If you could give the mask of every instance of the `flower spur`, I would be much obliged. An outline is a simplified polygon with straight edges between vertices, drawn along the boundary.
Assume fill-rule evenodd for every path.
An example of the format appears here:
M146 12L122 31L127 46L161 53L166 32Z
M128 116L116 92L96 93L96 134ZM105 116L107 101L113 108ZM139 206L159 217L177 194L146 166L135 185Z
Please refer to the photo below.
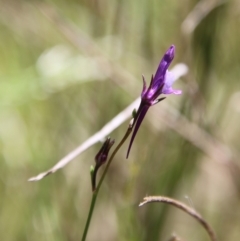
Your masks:
M134 140L138 130L148 110L151 106L156 104L167 97L158 98L160 94L174 94L178 95L181 94L181 90L175 90L171 87L175 79L172 73L168 69L169 66L174 58L175 52L175 46L171 45L164 55L162 59L154 76L152 76L150 84L148 88L146 86L146 81L143 75L143 89L141 95L141 102L139 107L134 117L132 128L134 128L133 132L128 149L127 154L127 159L131 149L132 144Z

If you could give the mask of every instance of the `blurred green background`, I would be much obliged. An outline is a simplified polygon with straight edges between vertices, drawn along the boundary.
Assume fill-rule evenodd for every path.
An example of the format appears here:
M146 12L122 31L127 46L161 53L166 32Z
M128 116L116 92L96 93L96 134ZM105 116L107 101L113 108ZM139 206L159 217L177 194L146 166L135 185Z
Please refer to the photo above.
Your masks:
M178 199L199 211L215 230L220 240L236 241L240 239L240 163L239 159L240 127L240 8L239 1L189 0L178 1L168 0L48 0L44 1L0 0L0 239L4 241L76 241L81 239L91 197L89 168L94 162L94 157L100 147L100 143L92 147L63 169L38 182L27 182L28 178L46 170L92 135L140 95L142 87L141 73L149 81L166 49L173 43L176 47L176 56L172 66L183 61L189 68L189 73L178 81L173 87L183 89L182 96L171 96L150 110L135 140L129 159L125 159L128 141L123 147L114 160L99 196L87 240L126 240L130 241L169 240L173 232L183 240L193 241L208 240L205 230L191 217L173 207L162 204L152 204L139 208L138 204L145 195L163 195ZM109 136L119 141L127 127L126 122Z

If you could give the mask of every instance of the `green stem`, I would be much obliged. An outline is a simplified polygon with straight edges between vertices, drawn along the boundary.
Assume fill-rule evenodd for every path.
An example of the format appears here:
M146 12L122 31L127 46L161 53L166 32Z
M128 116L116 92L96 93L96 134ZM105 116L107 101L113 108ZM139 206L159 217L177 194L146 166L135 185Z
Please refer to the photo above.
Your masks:
M98 195L99 191L105 177L111 163L114 157L120 148L124 143L130 134L132 130L132 128L131 124L130 124L127 130L127 131L122 139L118 145L114 150L108 161L105 169L102 175L95 191L93 191L92 196L91 204L88 215L87 221L85 225L84 232L82 237L82 241L85 241L88 231L93 212Z
M91 219L92 215L95 205L95 204L97 197L97 192L93 192L92 197L90 209L88 214L87 223L86 221L84 232L82 237L82 241L85 241L86 239L87 234Z

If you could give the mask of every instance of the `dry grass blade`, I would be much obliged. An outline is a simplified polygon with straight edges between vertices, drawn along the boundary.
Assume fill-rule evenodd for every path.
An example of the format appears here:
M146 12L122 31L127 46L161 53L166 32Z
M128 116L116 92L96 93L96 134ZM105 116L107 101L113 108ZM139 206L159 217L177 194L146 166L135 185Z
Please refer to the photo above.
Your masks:
M155 202L160 202L172 205L182 210L187 213L194 218L202 225L209 235L211 241L217 241L216 235L215 234L213 230L210 226L203 218L203 217L192 208L189 207L185 204L174 199L162 196L148 196L150 197L145 197L143 202L140 203L139 206L142 206L148 203Z

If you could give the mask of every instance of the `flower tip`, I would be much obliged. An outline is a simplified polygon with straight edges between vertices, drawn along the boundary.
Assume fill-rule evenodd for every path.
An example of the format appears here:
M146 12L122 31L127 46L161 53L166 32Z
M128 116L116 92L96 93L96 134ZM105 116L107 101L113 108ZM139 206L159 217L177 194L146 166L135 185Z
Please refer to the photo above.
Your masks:
M169 62L173 60L175 55L175 47L176 46L172 45L170 47L166 52L164 58L167 62Z
M173 51L174 53L175 51L175 45L172 44L169 48L169 50Z

